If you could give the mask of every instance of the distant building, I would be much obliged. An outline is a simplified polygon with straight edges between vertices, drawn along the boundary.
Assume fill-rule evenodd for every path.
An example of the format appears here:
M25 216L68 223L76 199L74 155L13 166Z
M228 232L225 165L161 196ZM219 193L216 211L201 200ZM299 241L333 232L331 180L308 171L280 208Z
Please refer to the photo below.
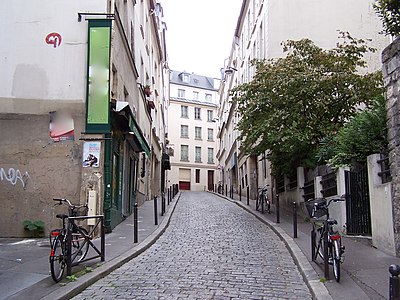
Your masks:
M217 87L220 80L185 72L170 71L170 93L168 109L168 141L167 148L169 149L171 168L168 180L172 183L179 182L179 186L181 190L190 190L195 191L214 190L217 182L216 173L218 163L216 159L217 137L217 126L218 92Z

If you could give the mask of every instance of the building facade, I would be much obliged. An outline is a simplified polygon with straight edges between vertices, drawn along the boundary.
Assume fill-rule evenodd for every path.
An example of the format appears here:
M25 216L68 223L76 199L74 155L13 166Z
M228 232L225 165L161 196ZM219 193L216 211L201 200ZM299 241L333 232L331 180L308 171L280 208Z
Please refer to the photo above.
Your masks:
M204 76L197 75L192 73L174 71L170 71L170 93L168 109L168 146L170 157L171 169L168 180L173 183L179 183L180 190L190 190L195 191L214 190L217 183L217 163L216 159L217 139L217 113L218 91L215 87L219 84L219 80Z
M23 220L44 220L46 232L59 225L55 215L65 211L66 207L55 207L51 198L58 197L68 198L74 203L89 203L90 214L104 214L106 228L108 232L132 212L135 203L142 203L161 189L163 172L161 165L165 137L163 109L165 105L164 80L168 74L164 39L165 27L162 21L162 6L154 0L128 1L119 0L85 1L33 1L27 2L19 0L0 4L1 26L6 29L4 37L10 42L1 44L0 123L0 137L4 142L0 147L0 236L24 236ZM150 93L146 95L145 86L150 86Z
M227 188L237 192L242 188L242 195L249 191L249 196L254 200L257 196L257 188L269 185L270 197L274 197L276 193L275 180L271 177L269 162L265 159L266 155L243 155L240 151L240 145L236 139L239 133L234 129L239 117L236 111L236 107L231 102L229 91L237 85L251 81L255 71L251 63L251 59L270 59L284 56L281 43L288 40L299 40L303 38L310 38L316 45L326 49L335 47L338 40L338 31L349 32L354 38L371 39L371 44L377 51L365 57L368 64L367 71L375 71L381 69L380 52L389 42L390 38L380 34L382 27L381 22L375 13L372 0L366 1L360 0L349 2L344 0L329 2L320 0L314 1L283 0L244 0L240 11L229 57L225 60L222 72L222 79L219 91L220 99L217 159L222 168L219 175Z

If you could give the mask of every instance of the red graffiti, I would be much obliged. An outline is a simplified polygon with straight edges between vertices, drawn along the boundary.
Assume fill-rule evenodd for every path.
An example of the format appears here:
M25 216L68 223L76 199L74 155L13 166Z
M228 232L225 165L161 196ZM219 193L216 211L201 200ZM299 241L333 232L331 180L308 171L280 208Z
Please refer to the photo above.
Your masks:
M62 39L61 35L58 33L52 32L47 35L45 40L47 44L52 45L53 45L55 49L58 46L60 46Z

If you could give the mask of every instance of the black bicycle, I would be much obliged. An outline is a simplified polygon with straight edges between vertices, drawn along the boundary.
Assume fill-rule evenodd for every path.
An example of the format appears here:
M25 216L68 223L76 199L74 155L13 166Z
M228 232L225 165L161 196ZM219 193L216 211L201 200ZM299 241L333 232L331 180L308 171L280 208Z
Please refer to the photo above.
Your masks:
M269 185L267 185L262 188L259 188L258 191L258 196L256 202L256 209L257 211L261 210L262 214L264 214L265 208L267 212L270 213L270 202L268 198L267 187Z
M65 268L67 264L68 252L70 250L71 263L78 263L82 261L88 253L89 247L88 239L92 239L85 228L75 223L74 219L67 219L70 217L74 217L87 215L88 209L87 204L77 206L72 204L68 199L60 198L54 198L53 200L59 202L55 205L60 205L64 204L68 205L68 215L64 214L57 214L56 217L62 220L62 228L58 229L52 230L50 234L50 243L51 249L49 261L50 263L50 268L52 277L55 282L59 282L63 277ZM68 231L71 232L71 242L68 244Z
M329 218L329 210L328 208L332 202L346 201L342 198L336 198L330 199L327 203L327 200L323 198L318 199L313 199L306 202L306 205L313 220L313 228L311 234L312 261L316 261L318 256L325 262L332 265L335 279L338 283L340 280L340 267L344 260L344 255L345 247L343 246L340 232L334 230L334 225L337 225L337 220ZM327 258L325 261L324 256L325 246L324 237L327 233ZM325 216L327 217L322 220L320 218Z

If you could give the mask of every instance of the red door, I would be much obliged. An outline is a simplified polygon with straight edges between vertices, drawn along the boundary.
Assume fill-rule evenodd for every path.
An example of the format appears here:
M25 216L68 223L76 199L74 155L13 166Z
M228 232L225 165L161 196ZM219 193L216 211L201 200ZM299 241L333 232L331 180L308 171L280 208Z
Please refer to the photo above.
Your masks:
M190 190L190 180L189 182L187 181L179 181L179 189L182 190Z

